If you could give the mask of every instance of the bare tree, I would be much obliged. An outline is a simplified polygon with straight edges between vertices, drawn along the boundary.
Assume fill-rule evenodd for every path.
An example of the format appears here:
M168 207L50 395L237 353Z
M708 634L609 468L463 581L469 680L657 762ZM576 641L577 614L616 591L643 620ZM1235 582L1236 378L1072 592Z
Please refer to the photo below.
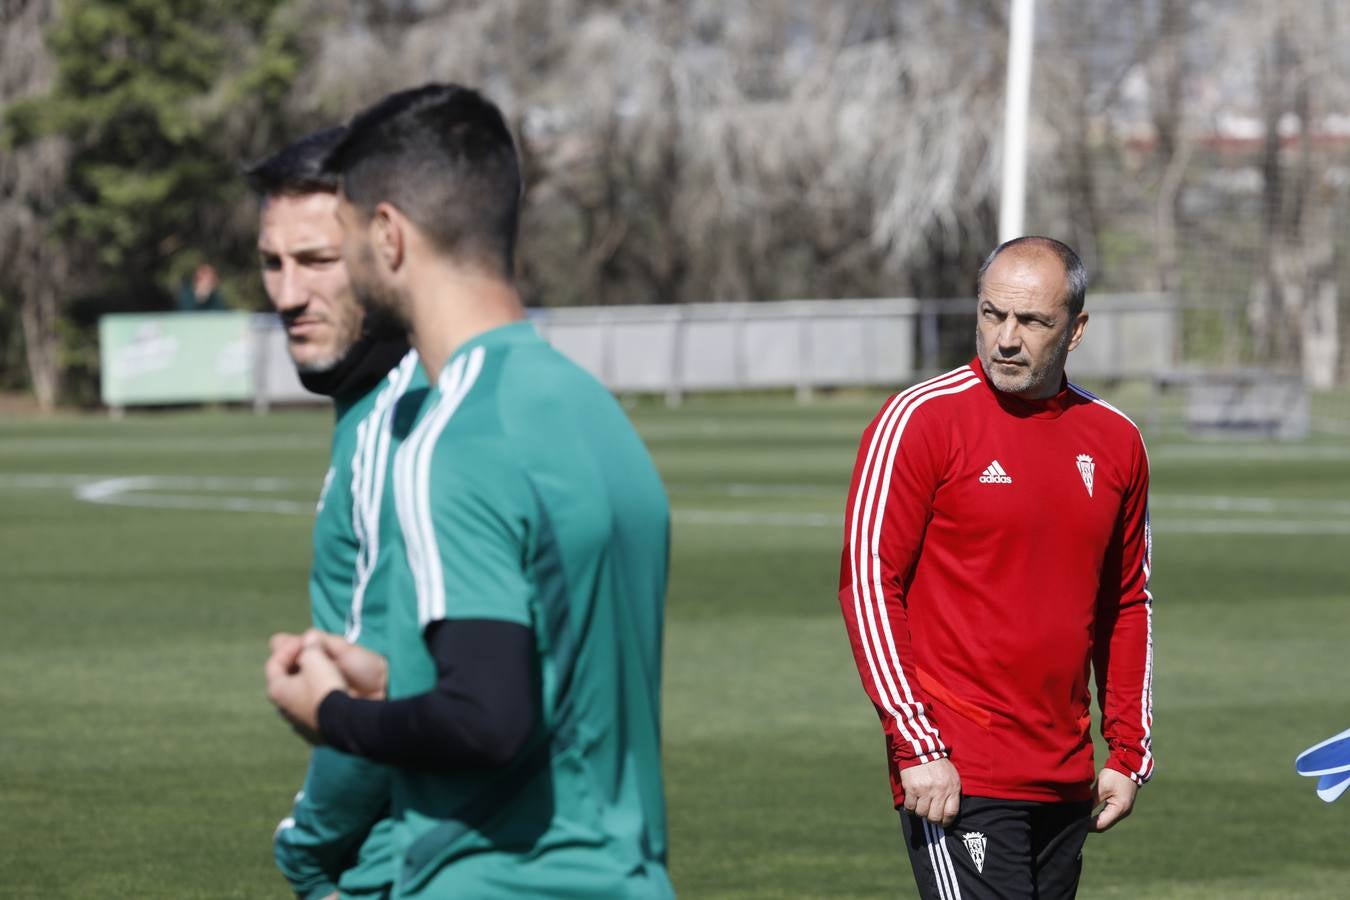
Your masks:
M1261 45L1257 79L1262 127L1261 176L1262 273L1252 292L1250 315L1257 352L1265 359L1293 363L1313 385L1328 386L1334 383L1339 347L1335 344L1337 301L1333 274L1335 252L1331 197L1324 180L1328 165L1316 146L1315 134L1324 113L1319 93L1340 46L1333 36L1340 22L1336 9L1317 0L1305 0L1260 11Z
M72 268L69 249L49 239L51 218L59 211L64 196L68 148L59 138L48 138L0 153L0 300L18 305L27 371L41 410L51 410L61 393L61 305L70 285ZM0 122L12 101L44 90L54 78L54 65L43 44L43 32L55 15L54 0L11 0L0 5Z
M501 103L515 122L530 169L521 269L542 302L670 302L967 290L970 268L993 240L990 207L996 176L1004 24L996 5L966 0L927 0L923 3L771 4L755 9L703 0L680 5L647 0L422 4L423 17L405 27L385 28L370 11L310 0L310 21L326 21L313 61L297 82L296 99L341 115L395 87L435 78L479 85Z

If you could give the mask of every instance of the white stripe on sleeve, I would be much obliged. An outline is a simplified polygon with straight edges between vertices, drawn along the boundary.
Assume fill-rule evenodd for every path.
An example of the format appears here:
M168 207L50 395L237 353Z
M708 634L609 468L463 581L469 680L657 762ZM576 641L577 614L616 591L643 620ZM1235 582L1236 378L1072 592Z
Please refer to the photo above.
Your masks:
M886 615L880 581L880 561L877 549L885 500L884 494L878 495L879 476L882 468L893 464L895 449L912 410L930 397L961 391L980 382L967 367L913 387L897 395L882 414L871 440L854 502L849 539L855 619L859 630L864 653L877 695L921 764L934 759L939 748L936 729L927 720L915 700L898 658ZM890 651L891 665L887 665L883 634ZM874 515L877 527L868 528ZM888 487L890 477L887 471L885 481ZM867 570L876 568L875 577Z
M419 623L423 626L446 615L444 578L431 509L430 485L432 460L440 435L475 383L483 367L486 351L480 346L456 360L440 379L441 398L419 427L416 442L400 449L400 457L407 450L407 457L400 460L404 469L399 502L400 522L408 541L410 566L413 570L418 596Z

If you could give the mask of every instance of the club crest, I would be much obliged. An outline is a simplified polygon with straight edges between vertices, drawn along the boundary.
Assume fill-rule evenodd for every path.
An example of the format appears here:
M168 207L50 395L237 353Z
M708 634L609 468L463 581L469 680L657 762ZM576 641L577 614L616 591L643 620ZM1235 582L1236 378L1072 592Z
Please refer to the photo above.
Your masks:
M984 834L977 832L968 832L962 836L963 843L978 872L982 874L987 844L987 839Z
M1079 454L1076 459L1077 467L1090 498L1093 494L1095 464L1092 457L1086 454Z

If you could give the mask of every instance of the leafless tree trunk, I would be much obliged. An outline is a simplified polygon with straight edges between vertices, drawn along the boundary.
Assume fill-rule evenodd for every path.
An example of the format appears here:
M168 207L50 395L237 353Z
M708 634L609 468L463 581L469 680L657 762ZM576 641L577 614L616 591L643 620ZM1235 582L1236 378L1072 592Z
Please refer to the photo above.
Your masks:
M436 78L482 86L519 122L530 170L521 265L528 286L542 302L673 302L770 298L803 293L897 294L923 286L968 288L968 272L956 282L931 260L978 258L988 248L981 215L997 185L995 142L1001 120L1003 23L1000 5L982 0L775 4L754 9L704 0L675 5L657 0L428 3L416 23L389 30L355 8L325 0L303 0L323 25L313 63L299 78L296 96L345 114L390 88Z
M1320 113L1317 90L1321 80L1316 75L1336 48L1330 36L1330 10L1316 2L1305 2L1297 8L1282 6L1272 15L1259 79L1263 133L1261 161L1263 272L1253 291L1249 312L1257 352L1266 360L1300 369L1311 383L1327 386L1334 382L1339 349L1337 345L1336 298L1333 275L1335 257L1329 196L1324 183L1325 160L1320 159L1314 138Z
M1185 75L1185 44L1186 26L1183 0L1161 0L1156 37L1156 50L1150 58L1148 68L1153 123L1157 140L1156 151L1161 173L1155 209L1155 227L1154 238L1157 260L1158 288L1165 292L1175 292L1179 287L1179 244L1177 224L1181 213L1181 187L1193 144L1184 126L1183 87Z
M69 152L60 140L46 139L0 154L0 295L17 301L28 374L41 410L51 410L60 399L62 370L60 321L64 296L70 285L67 251L48 236L51 218L60 207ZM53 63L43 44L43 32L55 14L53 0L13 0L0 6L0 117L15 99L44 90L53 76Z

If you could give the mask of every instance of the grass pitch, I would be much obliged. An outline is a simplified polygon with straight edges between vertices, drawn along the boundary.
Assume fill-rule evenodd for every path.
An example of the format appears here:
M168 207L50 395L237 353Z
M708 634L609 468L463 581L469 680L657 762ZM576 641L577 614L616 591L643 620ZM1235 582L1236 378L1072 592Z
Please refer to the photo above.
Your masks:
M310 511L326 464L329 415L310 409L257 417L241 412L193 412L0 423L0 896L8 898L282 898L289 895L270 860L270 835L302 778L306 752L264 700L261 669L268 634L305 624ZM676 516L665 669L665 741L673 874L682 897L904 897L914 893L888 794L879 728L853 668L835 600L841 511L858 435L883 397L826 398L802 407L784 398L702 398L674 410L640 403L631 410L667 481ZM1319 399L1320 423L1342 429L1300 444L1200 443L1150 434L1154 479L1157 775L1124 825L1088 841L1082 897L1326 897L1345 893L1350 863L1342 842L1350 801L1323 805L1291 765L1297 751L1350 725L1350 691L1341 670L1350 629L1350 452L1343 397Z

